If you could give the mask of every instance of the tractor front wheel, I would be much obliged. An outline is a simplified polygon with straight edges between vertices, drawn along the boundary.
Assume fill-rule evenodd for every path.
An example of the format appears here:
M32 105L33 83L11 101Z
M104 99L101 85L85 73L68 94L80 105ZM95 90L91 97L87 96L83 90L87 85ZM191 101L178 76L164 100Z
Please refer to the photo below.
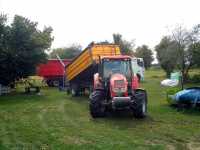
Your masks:
M105 99L105 94L104 92L99 90L100 91L93 91L91 95L90 96L90 106L89 104L90 109L90 113L93 118L104 117L105 115L105 105L103 103Z
M135 97L134 95L135 99L135 102L133 108L133 115L137 118L145 118L147 115L147 94L145 90L141 90L139 89L135 91Z

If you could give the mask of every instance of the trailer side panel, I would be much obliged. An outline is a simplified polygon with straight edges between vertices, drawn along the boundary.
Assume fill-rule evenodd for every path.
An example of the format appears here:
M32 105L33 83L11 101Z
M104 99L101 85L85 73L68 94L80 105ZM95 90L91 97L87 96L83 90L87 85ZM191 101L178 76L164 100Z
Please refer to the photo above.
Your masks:
M85 49L87 50L83 51L81 55L67 67L66 74L67 72L67 77L68 81L69 81L79 74L80 73L91 65L93 60L92 59L91 52L90 54L90 49Z
M76 79L76 81L78 76L79 78L79 75L86 71L86 69L90 68L91 65L93 65L97 64L99 60L99 56L105 56L120 55L120 49L118 45L110 44L93 44L87 48L78 56L71 62L66 69L66 73L68 81L70 81Z

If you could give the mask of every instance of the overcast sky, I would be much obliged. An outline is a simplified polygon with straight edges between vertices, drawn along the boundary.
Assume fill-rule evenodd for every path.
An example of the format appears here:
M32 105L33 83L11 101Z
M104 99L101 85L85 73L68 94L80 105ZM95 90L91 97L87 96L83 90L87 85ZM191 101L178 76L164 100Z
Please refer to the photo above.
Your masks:
M67 46L73 43L78 43L85 47L92 41L102 41L107 40L112 41L112 33L121 33L126 40L130 40L134 39L137 46L144 44L148 45L152 48L159 42L162 36L168 34L169 32L168 28L171 28L177 24L183 24L190 29L194 25L200 23L200 0L127 0L0 0L0 12L3 12L8 15L10 21L12 21L14 15L16 14L28 17L30 20L38 22L41 29L45 26L51 26L53 30L54 41L52 45L53 48Z

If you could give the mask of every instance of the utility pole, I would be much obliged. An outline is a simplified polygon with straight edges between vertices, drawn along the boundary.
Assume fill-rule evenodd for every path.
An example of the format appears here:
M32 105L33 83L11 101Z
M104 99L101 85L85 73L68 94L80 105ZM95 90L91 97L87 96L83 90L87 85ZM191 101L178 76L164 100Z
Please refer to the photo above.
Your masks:
M64 63L61 58L60 58L58 54L56 54L56 56L59 61L63 67L63 90L65 87L65 67L66 67Z

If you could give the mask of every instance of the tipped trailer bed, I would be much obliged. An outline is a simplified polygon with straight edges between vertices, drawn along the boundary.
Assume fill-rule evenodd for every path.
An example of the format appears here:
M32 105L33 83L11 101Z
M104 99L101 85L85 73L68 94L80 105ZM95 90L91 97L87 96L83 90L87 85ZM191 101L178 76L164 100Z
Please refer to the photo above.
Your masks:
M58 59L49 59L46 63L42 64L39 64L37 67L37 75L43 77L45 80L48 86L58 86L59 82L63 82L63 78L65 69ZM63 65L68 65L71 61L70 59L62 59L62 62L65 64Z
M73 95L77 95L81 92L85 90L86 88L90 90L92 89L93 81L93 76L98 70L98 69L97 65L99 61L99 57L104 56L110 56L119 55L121 54L119 46L114 44L97 44L91 43L86 49L82 51L80 55L79 55L71 61L71 62L66 68L66 74L67 80L69 83L69 87L72 94Z

